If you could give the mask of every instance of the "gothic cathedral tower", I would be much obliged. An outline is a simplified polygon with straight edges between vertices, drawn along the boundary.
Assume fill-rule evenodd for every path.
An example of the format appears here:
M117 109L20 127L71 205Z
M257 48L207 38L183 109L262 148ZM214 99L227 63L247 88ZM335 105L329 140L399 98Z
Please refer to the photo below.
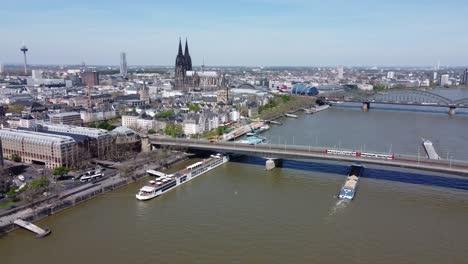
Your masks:
M184 88L186 71L185 67L186 64L185 57L182 52L182 46L180 38L179 41L179 46L178 53L176 58L175 67L175 89L182 89Z

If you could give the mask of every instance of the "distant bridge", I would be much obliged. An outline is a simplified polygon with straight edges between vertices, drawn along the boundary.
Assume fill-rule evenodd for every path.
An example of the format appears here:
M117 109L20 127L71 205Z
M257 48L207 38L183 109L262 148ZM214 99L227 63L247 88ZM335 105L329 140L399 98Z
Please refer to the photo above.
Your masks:
M366 164L373 164L398 167L402 167L425 170L468 175L468 162L449 160L430 160L422 157L407 155L395 155L395 160L387 159L369 158L352 156L336 155L326 154L325 148L307 146L267 144L251 145L234 142L216 142L212 143L205 140L177 139L164 137L150 136L149 141L150 145L168 146L185 149L192 149L241 154L263 157L269 159L318 159L335 161L354 162L358 162Z
M343 91L333 92L325 94L327 101L331 102L335 102L339 101L348 102L362 103L362 108L366 110L370 109L371 103L400 105L421 106L443 107L448 108L451 115L455 115L455 108L468 108L468 98L453 101L450 99L428 91L412 89L400 90L393 89L387 91L369 94L351 91Z

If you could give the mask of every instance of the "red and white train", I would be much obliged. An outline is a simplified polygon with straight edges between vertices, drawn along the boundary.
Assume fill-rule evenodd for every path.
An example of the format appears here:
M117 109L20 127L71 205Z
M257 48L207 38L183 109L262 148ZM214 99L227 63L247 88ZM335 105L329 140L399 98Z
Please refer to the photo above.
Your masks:
M363 157L370 158L387 159L392 160L396 159L394 154L388 154L372 153L356 151L337 150L329 149L325 149L325 154L349 156Z

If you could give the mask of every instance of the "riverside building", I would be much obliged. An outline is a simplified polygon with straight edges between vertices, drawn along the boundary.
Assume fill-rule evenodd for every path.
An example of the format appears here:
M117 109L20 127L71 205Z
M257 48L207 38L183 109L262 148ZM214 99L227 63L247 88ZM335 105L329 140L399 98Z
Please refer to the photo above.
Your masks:
M107 131L103 129L92 128L75 126L54 124L45 123L45 124L36 125L36 130L44 133L51 132L61 133L65 135L73 137L75 135L84 136L89 138L89 146L88 150L92 157L105 158L107 154L111 151L112 143L112 138L111 134Z
M12 158L13 154L19 156L23 162L33 164L43 164L48 168L53 168L62 166L67 167L73 167L80 155L76 142L72 137L61 135L55 135L31 131L11 129L0 129L0 137L2 144L2 150L4 158Z

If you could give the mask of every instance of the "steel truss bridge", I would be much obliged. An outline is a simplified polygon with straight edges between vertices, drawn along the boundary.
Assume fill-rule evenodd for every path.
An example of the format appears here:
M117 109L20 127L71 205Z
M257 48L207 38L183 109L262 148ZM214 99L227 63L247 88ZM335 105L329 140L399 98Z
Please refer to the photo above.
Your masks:
M336 101L350 102L363 103L363 108L369 109L371 103L385 104L406 105L422 106L445 107L450 109L455 113L454 109L459 108L468 108L468 98L465 98L457 100L453 100L429 91L416 89L390 89L392 90L374 93L367 93L348 90L325 93L324 96L330 102L338 102Z

